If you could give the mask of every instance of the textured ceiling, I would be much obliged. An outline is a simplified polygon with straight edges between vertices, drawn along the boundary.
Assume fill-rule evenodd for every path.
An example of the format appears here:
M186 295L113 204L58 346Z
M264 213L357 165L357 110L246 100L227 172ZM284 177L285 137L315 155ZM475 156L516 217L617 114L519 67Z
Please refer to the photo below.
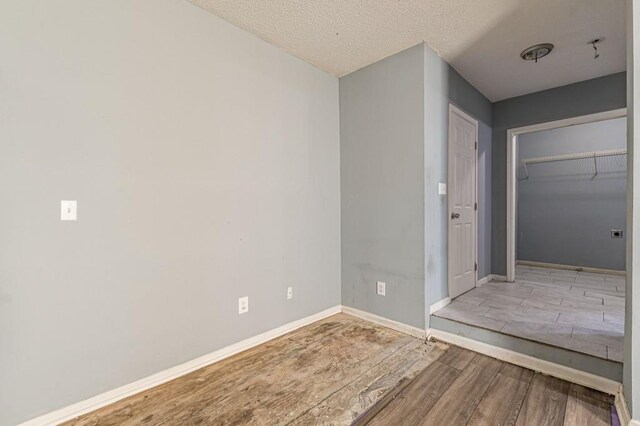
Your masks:
M195 4L336 76L342 76L423 41L438 53L491 100L495 101L625 70L625 0L190 0ZM519 54L525 47L544 42L555 43L556 50L537 64L520 60ZM597 37L604 37L599 60L594 60L593 51L588 41Z

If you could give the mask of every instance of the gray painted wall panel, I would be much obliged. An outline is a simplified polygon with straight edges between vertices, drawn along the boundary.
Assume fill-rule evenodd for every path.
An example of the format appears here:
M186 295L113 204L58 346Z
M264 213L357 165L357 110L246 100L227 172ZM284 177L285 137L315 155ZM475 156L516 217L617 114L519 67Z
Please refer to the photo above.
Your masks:
M424 213L424 105L423 46L418 45L348 75L340 79L341 178L342 226L342 303L349 306L421 328L425 326ZM386 281L386 296L378 296L375 291L375 281Z
M171 0L114 0L103 2L37 0L0 2L0 195L0 425L11 425L134 381L234 343L340 304L340 216L338 79L327 74L187 2ZM79 221L60 222L60 199L78 199ZM250 296L250 312L238 316L237 298ZM286 286L294 287L294 299L286 301Z
M511 128L562 119L622 108L626 107L626 72L607 76L501 101L493 104L492 154L492 273L505 275L506 271L506 131Z
M519 171L518 196L517 259L523 260L619 270L624 270L625 260L625 239L612 239L610 230L626 228L626 156L618 156L597 159L599 174L594 178L594 160L590 159L528 165L529 179L524 179L524 170L521 165ZM626 148L626 118L611 120L525 134L518 137L518 159L584 152Z
M482 278L490 273L491 251L490 229L491 189L490 183L491 161L491 103L477 90L431 49L425 45L425 209L426 213L425 242L427 247L425 263L426 267L427 307L432 304L448 296L447 269L447 232L449 224L447 198L437 195L437 182L447 182L448 150L448 116L449 102L479 120L478 136L478 236L477 247L479 271L477 277Z
M491 273L491 261L492 249L491 245L492 231L491 214L492 204L492 184L491 180L492 158L492 131L491 127L481 121L479 125L478 156L478 266L478 275L479 279L487 276Z
M447 296L447 198L437 194L438 182L447 182L448 105L452 102L473 116L480 118L479 133L479 264L480 274L488 274L490 267L490 235L491 103L430 49L421 44L348 75L340 79L342 236L342 296L343 304L423 328L428 320L428 306ZM375 295L375 281L386 281L387 297Z

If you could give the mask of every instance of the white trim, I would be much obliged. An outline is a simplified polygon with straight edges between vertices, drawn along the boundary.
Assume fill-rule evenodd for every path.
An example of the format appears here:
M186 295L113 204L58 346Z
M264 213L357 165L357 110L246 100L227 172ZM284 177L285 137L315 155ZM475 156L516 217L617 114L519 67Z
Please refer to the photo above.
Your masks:
M616 409L620 423L623 426L629 425L633 425L626 400L623 392L621 390L615 394L615 398L614 405ZM640 424L635 421L636 425L640 426Z
M475 176L474 203L478 203L478 152L479 130L479 121L453 104L449 102L448 120L447 161L447 185L449 193L452 189L451 180L451 173L452 167L450 167L451 151L451 115L453 113L470 122L475 126L475 143L474 170ZM478 217L479 205L474 212L475 229L473 246L475 247L474 254L474 262L476 266L474 280L477 284L478 278L478 251L477 247L478 237ZM447 199L447 244L448 248L447 255L447 259L451 259L451 251L452 245L449 240L451 223L449 219L451 214L451 202L452 198L448 194ZM451 294L451 262L448 261L447 280L449 294Z
M507 277L504 275L500 275L492 274L491 277L491 281L507 282Z
M430 306L430 315L443 308L452 302L450 297L447 297L435 303Z
M640 420L638 420L632 419L631 421L630 419L629 426L640 426Z
M455 345L501 360L568 381L574 383L582 385L612 395L616 395L622 390L622 385L616 381L543 360L527 355L473 340L465 337L435 329L431 329L429 335L436 339Z
M507 280L511 282L515 280L515 265L516 261L515 257L516 237L515 233L516 197L515 195L516 185L517 160L516 155L515 144L517 141L517 136L521 134L570 126L624 117L627 115L627 110L624 108L604 112L549 122L509 129L507 131L507 214L506 218L507 222L507 251L506 255L507 267Z
M580 271L592 273L607 274L613 275L626 276L626 272L624 271L608 269L588 267L583 267L579 266L558 264L541 262L531 261L517 260L515 265L534 266L548 268L562 269L565 270Z
M132 395L139 393L234 355L274 339L297 329L341 312L341 306L335 306L315 314L286 324L274 329L249 338L179 365L170 368L129 384L114 389L25 422L20 426L55 425L75 418L121 400Z
M476 286L477 287L479 287L491 281L492 279L492 275L490 274L486 276L477 281Z
M390 329L422 339L426 339L427 335L426 330L413 326L402 323L380 316L351 307L342 305L342 312L362 319Z

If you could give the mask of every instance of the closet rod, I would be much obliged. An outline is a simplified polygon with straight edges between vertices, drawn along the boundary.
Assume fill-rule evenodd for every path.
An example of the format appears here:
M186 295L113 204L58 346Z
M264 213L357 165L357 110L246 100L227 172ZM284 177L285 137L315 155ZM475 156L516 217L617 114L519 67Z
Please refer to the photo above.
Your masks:
M529 179L527 165L531 164L552 162L585 159L593 159L594 163L595 172L591 179L593 179L598 175L597 158L605 157L627 155L627 149L619 149L617 150L597 151L551 156L529 158L521 160L526 177L525 179Z
M549 162L574 160L614 156L627 155L627 149L617 149L619 150L596 151L579 153L571 154L567 154L552 156L539 157L529 158L521 160L521 164L529 164Z

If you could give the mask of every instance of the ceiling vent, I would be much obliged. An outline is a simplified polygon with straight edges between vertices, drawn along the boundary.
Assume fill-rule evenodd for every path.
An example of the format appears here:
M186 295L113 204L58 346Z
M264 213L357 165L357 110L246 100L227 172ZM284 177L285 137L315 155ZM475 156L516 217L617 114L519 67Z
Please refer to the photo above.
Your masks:
M537 63L538 59L542 58L548 55L553 49L555 45L548 43L543 43L545 44L540 44L532 46L524 50L520 55L523 60L529 61L533 60Z

